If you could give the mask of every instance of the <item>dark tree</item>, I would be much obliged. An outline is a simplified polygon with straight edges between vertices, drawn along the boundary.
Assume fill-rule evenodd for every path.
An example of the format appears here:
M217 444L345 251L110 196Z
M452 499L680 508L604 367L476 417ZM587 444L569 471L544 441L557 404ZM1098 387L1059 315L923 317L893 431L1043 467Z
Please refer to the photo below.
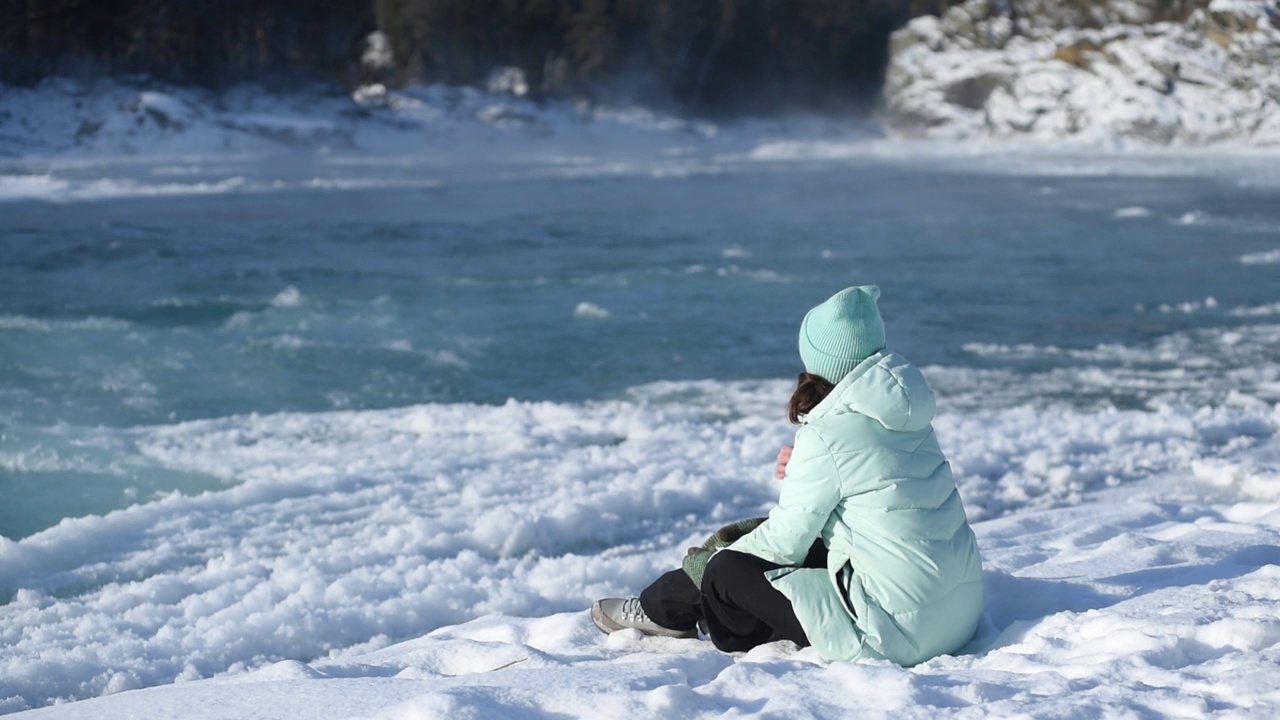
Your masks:
M341 80L351 71L358 41L374 29L374 11L369 0L12 0L4 0L0 16L0 81L28 82L50 74L92 71L106 73L146 72L170 80L215 86L248 78L261 79L274 76L307 75Z

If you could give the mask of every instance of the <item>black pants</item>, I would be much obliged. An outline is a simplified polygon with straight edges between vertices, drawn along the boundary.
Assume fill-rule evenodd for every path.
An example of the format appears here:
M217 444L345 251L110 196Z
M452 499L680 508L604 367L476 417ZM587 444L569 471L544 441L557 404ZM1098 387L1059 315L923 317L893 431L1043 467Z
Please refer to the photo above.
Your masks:
M783 567L752 555L723 549L712 557L704 574L702 588L698 588L683 570L674 570L662 576L640 593L641 605L647 615L658 624L671 629L688 630L705 620L705 630L716 647L725 652L744 651L768 642L786 639L804 648L810 644L789 600L769 582L763 573ZM827 550L819 539L812 547L804 563L804 567L826 567Z

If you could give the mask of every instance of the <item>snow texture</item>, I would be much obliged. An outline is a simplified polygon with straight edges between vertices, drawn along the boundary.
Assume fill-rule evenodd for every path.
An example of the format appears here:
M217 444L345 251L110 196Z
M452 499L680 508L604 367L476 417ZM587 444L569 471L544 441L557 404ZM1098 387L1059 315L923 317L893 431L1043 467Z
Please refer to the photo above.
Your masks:
M437 155L445 148L474 162L500 156L504 162L527 150L531 139L555 137L561 148L569 138L584 146L630 138L629 147L644 145L646 132L667 142L672 133L698 138L715 135L715 125L665 116L642 108L609 108L566 102L540 104L521 97L524 80L508 68L494 71L491 93L469 88L434 85L394 90L373 82L345 95L327 86L301 87L284 94L245 84L220 93L166 84L146 77L122 77L87 80L53 77L31 88L0 86L0 158L168 156L251 153L292 148L327 153L355 150L392 155L408 150Z
M1122 147L1127 144L1200 146L1225 143L1280 146L1280 14L1275 3L1215 0L1193 13L1185 23L1141 23L1146 16L1140 3L1095 20L1112 21L1095 30L1062 25L1080 18L1053 18L1063 7L1035 8L1027 16L1012 13L1012 7L1035 4L969 0L938 17L922 16L895 33L885 93L887 123L897 135L943 139L998 138L1062 142L1094 147Z
M1274 612L1280 596L1280 413L1275 403L1244 396L1219 408L1172 406L1154 411L1016 407L979 413L942 412L936 427L950 454L984 554L989 602L979 633L962 653L906 669L879 662L828 664L786 642L726 656L703 641L599 634L585 610L596 597L632 593L678 561L682 550L722 522L763 513L776 495L771 458L791 431L776 419L786 383L661 383L636 389L629 399L576 405L511 401L501 406L429 405L393 410L235 417L129 430L103 430L77 441L85 446L129 444L158 466L213 475L230 487L62 523L19 542L0 542L0 709L25 718L610 717L1063 716L1271 717L1280 711L1280 621Z

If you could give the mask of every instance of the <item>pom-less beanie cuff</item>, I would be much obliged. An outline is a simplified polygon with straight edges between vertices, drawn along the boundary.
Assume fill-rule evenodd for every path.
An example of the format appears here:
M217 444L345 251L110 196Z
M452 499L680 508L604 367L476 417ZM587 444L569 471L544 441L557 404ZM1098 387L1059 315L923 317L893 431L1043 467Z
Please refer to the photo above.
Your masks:
M886 344L884 326L876 302L880 294L878 286L868 285L846 288L811 310L803 318L799 334L799 351L806 371L818 375L834 385L864 360L884 348Z

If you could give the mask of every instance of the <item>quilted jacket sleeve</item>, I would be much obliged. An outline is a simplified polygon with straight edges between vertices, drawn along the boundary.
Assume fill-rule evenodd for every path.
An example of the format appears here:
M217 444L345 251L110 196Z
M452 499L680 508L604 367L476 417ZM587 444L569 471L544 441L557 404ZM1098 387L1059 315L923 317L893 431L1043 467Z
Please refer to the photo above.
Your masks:
M731 545L730 549L751 554L780 565L801 566L813 543L821 534L825 524L841 498L840 485L831 451L818 432L811 427L802 427L796 435L793 453L788 463L778 504L769 514L767 522Z

